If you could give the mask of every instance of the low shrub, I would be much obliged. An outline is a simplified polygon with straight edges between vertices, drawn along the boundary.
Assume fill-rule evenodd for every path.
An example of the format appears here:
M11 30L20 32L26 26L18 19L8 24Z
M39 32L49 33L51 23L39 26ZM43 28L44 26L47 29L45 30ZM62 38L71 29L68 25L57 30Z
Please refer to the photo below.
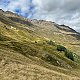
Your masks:
M66 51L66 48L64 46L58 45L57 46L57 50L60 51Z
M55 45L55 43L51 40L46 42L48 43L47 44L51 45Z
M37 41L34 42L37 43Z
M65 51L65 56L73 61L74 61L74 58L73 53L68 50Z
M63 51L65 55L67 58L72 60L73 62L74 60L74 58L73 53L68 50L63 46L59 45L57 45L57 50L59 51Z

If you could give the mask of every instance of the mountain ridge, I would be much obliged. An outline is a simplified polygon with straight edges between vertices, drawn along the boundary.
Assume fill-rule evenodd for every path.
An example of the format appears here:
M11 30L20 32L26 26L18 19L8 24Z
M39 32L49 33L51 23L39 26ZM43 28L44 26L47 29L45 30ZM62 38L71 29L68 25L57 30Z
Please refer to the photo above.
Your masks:
M61 25L55 23L55 22L43 20L31 19L32 20L28 19L27 18L28 21L33 22L39 23L43 22L51 24L53 24L64 27L71 29L72 31L77 33L79 32L77 32L73 29L68 26L64 25L65 24ZM22 17L17 14L10 11L3 11L1 8L0 10L0 14L2 12L4 15L9 14L14 15L14 17ZM8 15L7 16L8 18ZM26 19L26 18L25 17L25 19Z

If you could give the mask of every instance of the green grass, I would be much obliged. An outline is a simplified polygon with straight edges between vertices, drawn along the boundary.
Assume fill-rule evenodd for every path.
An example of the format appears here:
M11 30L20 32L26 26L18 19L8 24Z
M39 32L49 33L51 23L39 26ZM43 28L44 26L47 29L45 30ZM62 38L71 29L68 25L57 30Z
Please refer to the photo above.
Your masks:
M38 34L34 30L28 29L25 28L23 24L22 25L21 27L20 23L17 25L18 22L17 21L15 25L15 22L7 18L6 19L5 21L5 15L4 18L2 14L0 19L1 20L0 25L1 23L0 30L0 50L4 52L5 51L6 51L8 55L9 51L14 51L12 52L17 53L21 55L22 55L27 58L27 57L38 64L38 62L40 62L39 65L42 64L40 65L46 66L44 67L51 69L51 66L55 66L61 68L70 70L75 69L80 69L80 58L74 51L74 50L72 51L71 49L67 48L61 46L62 45L64 45L63 41L65 40L62 40L61 39L62 43L63 44L59 43L60 40L58 40L60 37L63 37L63 35L54 35L54 38L50 39L52 38L42 36ZM71 52L72 52L74 59L75 60L72 60L65 56L65 49L70 51ZM58 48L58 44L59 46L63 47L61 49L60 51L60 48ZM9 21L10 21L10 25L9 22L7 24L6 20ZM26 23L26 27L28 27L32 25L27 25ZM12 26L13 28L10 27ZM8 50L5 50L6 49ZM49 67L50 65L50 68Z
M66 57L63 55L66 53L62 52L57 51L57 50L56 46L52 46L46 43L46 40L45 43L40 43L42 42L38 43L40 42L36 43L30 42L19 42L15 41L17 42L13 41L0 41L0 44L1 46L9 48L25 56L30 56L28 55L35 57L37 57L43 60L44 60L50 64L53 65L65 68L69 68L67 67L69 66L73 68L78 68L79 65L75 62L70 60ZM49 60L44 56L42 55L47 55L51 56L51 59Z

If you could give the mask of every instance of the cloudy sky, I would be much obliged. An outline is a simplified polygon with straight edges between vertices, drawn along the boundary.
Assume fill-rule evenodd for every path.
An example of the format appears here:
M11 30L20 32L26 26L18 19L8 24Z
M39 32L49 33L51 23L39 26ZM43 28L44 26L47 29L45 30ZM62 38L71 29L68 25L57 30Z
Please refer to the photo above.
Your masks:
M80 0L0 0L0 8L6 11L7 10L15 12L18 14L23 16L27 18L34 19L41 19L55 22L59 24L63 24L68 25L74 29L80 32Z

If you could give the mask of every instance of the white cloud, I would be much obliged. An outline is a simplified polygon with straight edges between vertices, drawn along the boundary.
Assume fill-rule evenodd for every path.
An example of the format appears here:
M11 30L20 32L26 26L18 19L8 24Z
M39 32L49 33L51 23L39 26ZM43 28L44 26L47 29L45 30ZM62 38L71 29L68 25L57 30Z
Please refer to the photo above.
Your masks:
M79 31L80 29L79 25L80 26L79 20L80 22L80 0L33 0L33 4L35 5L35 12L36 12L33 16L33 18L39 19L43 19L47 20L54 21L60 24L65 24L70 26L76 30Z
M22 13L23 12L27 12L29 7L28 3L29 5L29 0L17 0L19 1L14 0L10 2L7 7L8 10L15 10L17 8L21 8Z
M9 1L9 3L5 2L8 1L6 0L2 0L2 4L1 2L0 7L1 8L6 11L7 10L15 12L17 10L15 9L20 9L22 11L18 14L21 14L29 12L30 2L29 0L8 0ZM9 5L4 5L7 4ZM6 8L5 9L5 7L6 7Z

